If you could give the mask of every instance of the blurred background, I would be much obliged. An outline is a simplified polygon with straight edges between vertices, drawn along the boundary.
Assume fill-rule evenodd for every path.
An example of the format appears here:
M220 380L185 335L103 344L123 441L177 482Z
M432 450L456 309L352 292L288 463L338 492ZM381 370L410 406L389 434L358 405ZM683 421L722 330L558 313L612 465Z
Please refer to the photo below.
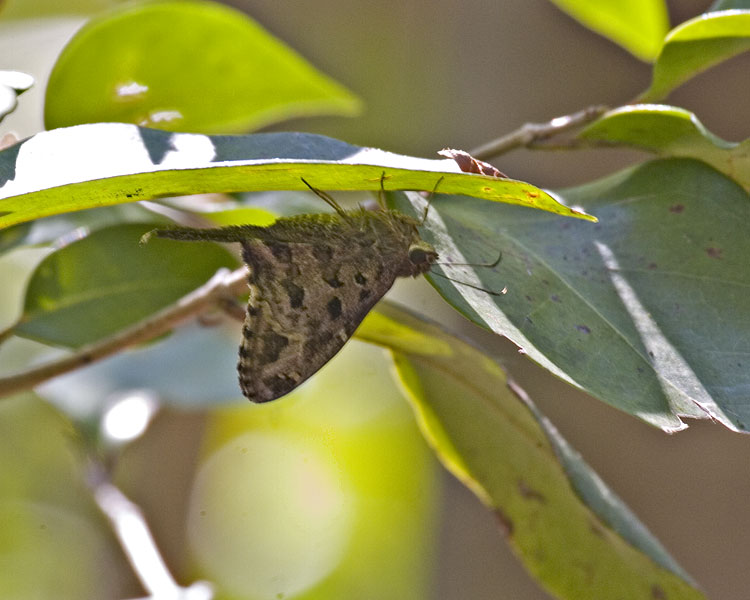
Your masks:
M352 375L345 382L325 374L283 402L260 408L237 404L212 411L171 409L161 412L145 436L125 451L118 468L118 484L143 508L173 569L188 582L195 576L225 580L231 598L290 597L341 598L549 598L525 572L505 544L501 527L477 499L440 467L418 433L410 411L387 375L389 366L381 351L356 343L337 359ZM366 111L353 119L315 118L286 123L280 128L322 133L358 144L427 157L446 146L469 150L529 122L544 121L600 102L614 106L626 103L649 85L650 67L572 20L545 0L505 0L345 2L341 0L290 2L236 0L227 3L245 12L323 71L361 96ZM750 440L707 422L692 423L688 430L670 437L563 384L519 355L513 346L470 325L448 308L423 281L404 281L394 288L393 297L467 334L499 359L574 447L639 516L710 597L737 600L747 598L747 563L750 558ZM712 132L731 141L750 137L750 56L742 55L710 70L676 91L668 101L694 112ZM503 172L541 187L560 188L586 182L643 158L628 151L533 152L520 150L493 162ZM76 25L76 19L57 19L30 50L5 42L0 67L29 71L42 81L47 63ZM21 110L3 124L25 136L41 129L41 86L21 98ZM673 26L706 10L708 1L676 0L668 3ZM128 575L112 575L102 589L116 597L142 593ZM233 371L235 331L226 330L229 369ZM11 315L18 300L5 289L1 304ZM102 543L116 556L110 540L91 542L88 551ZM258 544L250 555L246 541L254 536ZM315 386L326 389L324 400Z

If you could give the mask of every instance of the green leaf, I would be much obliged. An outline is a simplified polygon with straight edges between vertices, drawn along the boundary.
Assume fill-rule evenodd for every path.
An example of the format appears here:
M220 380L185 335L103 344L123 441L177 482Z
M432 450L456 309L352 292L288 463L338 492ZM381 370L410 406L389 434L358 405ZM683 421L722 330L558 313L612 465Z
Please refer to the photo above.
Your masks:
M111 531L106 530L101 514L84 482L85 473L71 423L50 406L31 393L3 399L0 403L0 506L0 543L1 553L0 586L3 598L116 598L128 594L125 590L127 567L121 549L116 547Z
M33 85L34 81L33 77L25 73L14 71L0 71L0 122L6 116L15 110L17 106L17 97L28 89Z
M510 389L501 368L481 352L434 325L425 323L392 304L381 303L364 321L357 334L360 338L391 348L400 375L415 410L420 427L445 466L493 510L507 531L509 542L531 573L557 598L582 599L610 598L614 589L623 598L703 598L686 575L649 532L566 443L529 400Z
M645 102L651 102L663 99L675 88L696 75L721 62L750 49L750 10L729 10L724 11L708 13L690 20L673 29L667 36L660 54L654 66L652 83L648 90L642 94L639 100Z
M702 160L736 181L746 189L750 189L750 141L735 143L723 140L708 131L693 113L673 106L645 104L621 107L610 111L580 133L578 138L612 144L627 145L647 150L665 156L689 157Z
M716 0L709 8L706 12L710 12L733 9L750 9L750 0Z
M570 216L590 218L560 204L548 194L530 184L508 179L463 173L452 159L433 160L417 158L351 145L328 137L299 133L274 133L237 136L212 136L172 133L115 123L100 123L42 132L0 153L0 228L45 216L87 208L148 199L167 195L268 190L307 190L302 177L319 189L340 190L381 190L381 178L385 188L433 190L438 183L441 191L477 196L489 200L526 205Z
M557 6L587 27L611 39L642 60L651 61L656 58L669 25L667 11L664 0L638 0L627 2L619 0L550 0Z
M89 14L115 5L120 0L66 0L66 2L59 2L59 0L4 0L0 14L3 20L14 19L38 19L42 17L50 17L75 14Z
M60 245L61 241L79 239L93 231L107 226L126 223L146 222L151 223L160 217L140 202L89 209L72 213L66 213L19 224L0 231L0 253L19 247L55 244ZM165 224L172 222L164 219Z
M236 268L237 262L221 245L200 243L180 245L157 240L144 246L139 245L140 236L157 225L153 223L119 225L101 229L78 241L74 242L47 256L37 267L28 285L23 313L19 321L11 330L14 334L57 345L77 347L111 334L147 316L173 302L204 283L221 267Z
M747 300L750 273L747 267L750 245L745 226L750 220L750 201L744 189L702 162L686 159L665 159L641 165L593 183L560 192L568 202L579 204L600 218L599 224L559 219L541 213L448 196L434 198L421 234L436 246L442 262L479 263L491 261L502 250L502 260L496 268L442 267L446 274L461 282L497 292L507 286L507 293L498 297L433 276L432 283L451 304L477 324L511 339L534 361L605 402L670 432L686 427L680 417L711 418L738 432L750 430L750 369L748 363L750 332L750 304ZM408 194L415 214L422 213L424 202L417 194ZM397 201L395 205L407 213L410 203Z
M241 12L210 2L159 2L133 5L93 20L81 29L62 52L50 76L46 91L45 124L48 129L92 122L119 121L181 131L220 132L246 131L295 117L332 114L351 115L358 113L359 102L350 92L318 71Z

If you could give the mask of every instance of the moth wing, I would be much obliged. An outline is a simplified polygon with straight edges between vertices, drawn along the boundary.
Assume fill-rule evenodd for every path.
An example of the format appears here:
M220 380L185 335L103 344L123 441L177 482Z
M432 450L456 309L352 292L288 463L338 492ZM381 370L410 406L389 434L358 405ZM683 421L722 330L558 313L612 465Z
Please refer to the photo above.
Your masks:
M340 350L369 311L390 288L396 277L396 267L370 244L354 243L343 252L323 243L293 243L250 240L243 242L243 257L250 268L251 295L243 331L238 368L241 387L244 395L254 402L267 402L288 393L316 372Z

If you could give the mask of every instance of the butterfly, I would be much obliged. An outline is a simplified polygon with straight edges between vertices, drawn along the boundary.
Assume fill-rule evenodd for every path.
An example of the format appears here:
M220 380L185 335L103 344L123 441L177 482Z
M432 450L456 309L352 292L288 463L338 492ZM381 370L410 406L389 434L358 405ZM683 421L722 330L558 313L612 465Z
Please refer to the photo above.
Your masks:
M239 242L242 247L242 257L249 269L248 279L250 294L243 328L237 368L241 391L249 400L259 403L271 401L287 394L315 373L342 348L374 305L385 295L398 277L416 277L428 271L438 258L437 250L421 238L418 230L419 220L392 209L373 211L362 209L344 210L329 196L304 182L335 209L335 213L307 214L280 218L268 226L245 225L206 229L179 227L155 230L146 235L177 240Z

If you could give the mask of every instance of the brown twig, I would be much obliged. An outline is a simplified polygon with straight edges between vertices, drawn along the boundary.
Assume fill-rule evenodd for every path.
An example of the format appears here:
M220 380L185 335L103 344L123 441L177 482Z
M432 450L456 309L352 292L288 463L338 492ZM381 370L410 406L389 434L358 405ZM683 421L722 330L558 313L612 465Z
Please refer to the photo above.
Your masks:
M488 159L510 151L519 147L529 147L541 141L548 139L553 136L582 126L597 119L609 109L604 105L591 106L573 114L555 118L545 123L527 123L510 133L476 148L470 151L471 155L480 160Z
M55 377L106 358L134 345L153 339L172 329L178 324L220 304L228 298L233 298L247 291L246 270L244 267L230 272L226 269L221 269L206 283L183 297L176 302L140 322L118 332L113 335L83 347L71 354L62 358L7 377L0 378L0 397L7 396L31 388Z

